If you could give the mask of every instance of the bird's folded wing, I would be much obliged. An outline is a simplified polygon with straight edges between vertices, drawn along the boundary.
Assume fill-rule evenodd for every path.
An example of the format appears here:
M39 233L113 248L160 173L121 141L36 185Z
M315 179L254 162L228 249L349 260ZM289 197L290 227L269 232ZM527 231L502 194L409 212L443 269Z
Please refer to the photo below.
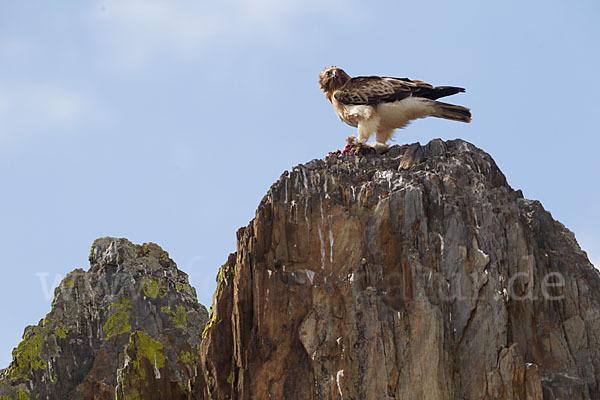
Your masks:
M371 76L365 77L358 77L350 79L342 88L335 93L335 99L342 104L353 105L370 105L401 100L412 95L412 93L420 88L432 88L432 86L420 81L412 81L406 78L394 78Z

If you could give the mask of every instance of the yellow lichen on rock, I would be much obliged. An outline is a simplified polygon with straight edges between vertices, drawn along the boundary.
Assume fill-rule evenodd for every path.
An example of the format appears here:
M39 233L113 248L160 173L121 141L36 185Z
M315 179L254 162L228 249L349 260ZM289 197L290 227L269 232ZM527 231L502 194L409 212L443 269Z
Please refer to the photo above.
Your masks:
M169 307L165 306L161 308L161 311L166 314L170 315L169 320L178 328L183 328L187 327L187 312L184 306L179 305L174 312Z
M112 314L102 328L104 332L107 340L111 337L117 335L128 332L132 329L129 323L129 318L127 310L132 308L128 299L124 298L119 302L114 302L108 307L108 311L113 313Z
M29 393L24 391L18 391L17 394L17 400L30 400L30 398L31 398Z
M140 378L145 378L145 373L142 367L140 369L140 363L143 358L148 359L155 369L159 370L165 366L165 358L162 352L164 346L159 342L155 341L148 335L141 331L136 331L132 336L128 347L135 343L136 347L135 359L132 360L135 371Z
M125 349L128 361L123 369L115 395L115 399L138 400L142 400L148 397L149 392L155 390L151 382L155 379L160 379L161 375L160 370L165 367L166 360L163 352L164 348L162 343L155 341L152 337L141 331L137 331L131 334L129 342ZM146 376L149 371L154 371L154 376Z
M163 298L167 295L168 291L168 286L165 280L159 278L145 277L143 279L143 284L142 289L145 295L150 298L155 299L158 297Z
M13 351L13 363L9 369L10 376L13 380L24 379L28 379L31 372L46 368L45 361L40 359L40 354L45 334L48 332L48 328L42 328L37 326L32 328L31 332L24 334L22 342Z
M176 289L179 291L184 291L190 294L194 293L193 292L192 288L190 285L178 282L177 284L176 282Z
M191 353L188 351L181 350L180 355L180 361L185 364L189 364L193 362L194 360L194 359Z

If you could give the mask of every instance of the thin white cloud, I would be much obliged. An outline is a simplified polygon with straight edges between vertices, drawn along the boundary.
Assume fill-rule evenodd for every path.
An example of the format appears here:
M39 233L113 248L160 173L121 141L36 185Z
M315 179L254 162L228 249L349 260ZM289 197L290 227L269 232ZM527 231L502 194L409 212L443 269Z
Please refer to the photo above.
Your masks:
M96 29L108 60L117 66L134 70L162 56L176 55L199 56L208 46L227 46L249 43L259 40L264 43L280 43L292 34L295 26L305 18L315 16L327 18L338 23L353 19L355 8L350 1L336 0L224 0L217 2L197 2L178 0L107 0L99 5L95 5L90 15L92 24Z
M217 28L215 24L220 23L202 12L203 8L200 3L193 2L184 7L180 2L167 2L155 0L144 1L138 0L109 0L100 7L94 9L92 21L96 23L100 30L99 34L100 44L104 46L108 57L112 62L126 68L135 68L148 62L156 55L169 51L188 51L197 47L199 43L204 43Z

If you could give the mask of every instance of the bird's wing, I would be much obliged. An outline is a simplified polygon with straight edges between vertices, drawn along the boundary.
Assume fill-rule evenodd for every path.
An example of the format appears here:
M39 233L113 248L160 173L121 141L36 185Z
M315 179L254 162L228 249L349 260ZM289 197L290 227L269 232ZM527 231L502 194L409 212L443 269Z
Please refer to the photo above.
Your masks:
M334 95L335 99L342 104L353 105L372 105L384 102L391 102L401 100L412 95L416 92L425 91L434 87L422 81L412 80L405 78L398 78L369 76L367 77L356 77L351 79L340 89Z

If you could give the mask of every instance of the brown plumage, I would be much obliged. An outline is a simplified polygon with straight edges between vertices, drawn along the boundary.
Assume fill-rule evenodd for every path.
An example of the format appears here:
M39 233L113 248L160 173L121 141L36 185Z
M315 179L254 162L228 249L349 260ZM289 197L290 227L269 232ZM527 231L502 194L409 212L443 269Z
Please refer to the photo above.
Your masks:
M404 127L412 120L429 116L453 120L467 123L471 121L471 114L468 108L436 101L436 99L466 91L459 87L443 86L435 87L423 81L404 78L369 76L351 78L348 74L338 67L327 67L319 75L319 84L321 89L332 104L339 118L348 124L358 128L358 143L365 143L372 134L376 133L376 146L386 146L386 142L391 138L395 129Z

